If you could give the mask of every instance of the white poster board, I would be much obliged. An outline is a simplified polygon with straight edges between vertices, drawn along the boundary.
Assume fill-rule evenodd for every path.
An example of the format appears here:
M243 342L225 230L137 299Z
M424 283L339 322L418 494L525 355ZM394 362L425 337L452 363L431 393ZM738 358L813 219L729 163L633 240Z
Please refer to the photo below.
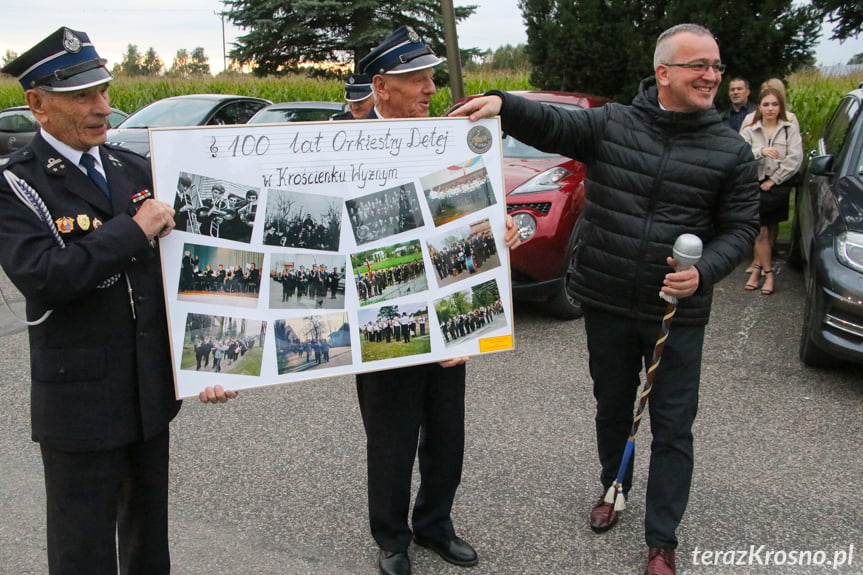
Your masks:
M456 357L513 349L513 322L508 253L505 243L505 198L498 121L440 118L160 129L150 131L156 197L175 206L177 228L160 242L177 397L195 396L206 386L219 384L233 390L445 360Z

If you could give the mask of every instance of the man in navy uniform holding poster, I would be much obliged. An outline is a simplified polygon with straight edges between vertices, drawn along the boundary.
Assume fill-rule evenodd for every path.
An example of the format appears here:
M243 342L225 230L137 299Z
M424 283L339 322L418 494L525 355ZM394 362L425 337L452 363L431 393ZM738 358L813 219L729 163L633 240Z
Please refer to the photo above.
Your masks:
M41 447L46 491L48 564L50 575L117 574L118 563L122 573L156 575L170 573L167 526L169 423L181 406L175 398L157 238L166 235L174 226L172 206L151 198L152 178L148 160L124 149L105 145L111 75L85 34L62 27L2 69L22 83L28 105L42 127L30 145L0 160L0 265L26 298L30 325L32 437ZM201 401L222 402L236 395L217 386L201 392Z
M435 552L448 562L462 566L474 566L479 560L471 544L456 536L451 516L452 505L461 477L464 451L465 385L465 357L446 361L361 374L357 375L358 400L367 436L368 500L371 533L379 546L378 566L382 575L406 575L412 572L408 552L411 539ZM437 91L432 78L434 66L442 62L410 27L402 26L389 35L359 63L360 70L371 79L376 104L366 118L402 119L428 117L430 97ZM408 524L413 464L418 455L421 480L411 518L411 528ZM506 241L512 248L518 240L518 231L508 217ZM407 342L406 325L401 328Z

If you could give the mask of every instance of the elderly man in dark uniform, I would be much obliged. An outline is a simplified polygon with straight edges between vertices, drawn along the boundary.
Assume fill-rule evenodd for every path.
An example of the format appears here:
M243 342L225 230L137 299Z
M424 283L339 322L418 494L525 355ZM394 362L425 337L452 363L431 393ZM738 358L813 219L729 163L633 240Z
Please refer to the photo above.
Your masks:
M368 500L371 532L380 549L378 560L380 572L385 575L405 575L411 572L408 548L412 538L417 544L429 548L450 563L470 567L478 562L477 554L471 545L456 535L451 516L453 501L461 479L464 445L465 357L439 363L426 364L357 375L358 400L367 436ZM433 68L442 62L410 27L403 26L393 32L360 61L360 68L372 81L376 104L366 118L403 118L428 117L429 99L437 90L432 80ZM408 524L413 464L419 455L420 483L412 514L412 530ZM518 238L517 230L508 219L507 244L514 245ZM402 333L407 341L407 326L402 326Z
M349 111L334 114L331 118L333 120L341 120L364 119L368 114L374 104L374 97L373 99L371 80L367 75L354 73L349 76L345 85L345 99L348 103Z
M0 160L0 265L26 298L30 325L32 437L41 447L46 491L48 564L50 575L117 574L118 560L122 573L168 574L170 570L167 527L169 423L181 406L174 394L157 239L174 228L173 207L149 198L152 181L148 161L128 151L104 145L109 109L108 82L113 78L85 34L62 27L1 70L17 78L25 90L26 101L42 127L30 145ZM222 402L236 394L217 387L201 392L202 401Z

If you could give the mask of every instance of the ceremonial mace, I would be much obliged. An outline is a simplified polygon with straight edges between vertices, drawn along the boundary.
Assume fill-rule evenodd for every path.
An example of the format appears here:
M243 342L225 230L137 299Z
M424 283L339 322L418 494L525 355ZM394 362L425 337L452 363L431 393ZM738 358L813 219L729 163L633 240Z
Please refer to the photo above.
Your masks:
M614 505L614 510L619 512L625 509L625 502L622 483L631 463L634 453L635 439L647 402L648 396L652 388L655 373L660 363L662 351L668 336L671 321L677 310L678 298L659 292L659 297L668 303L663 319L659 336L654 347L650 368L648 368L645 382L642 386L636 407L631 431L627 441L616 479L605 495L604 502ZM673 247L673 257L676 264L675 271L681 271L695 265L702 255L702 243L699 237L692 234L683 234L677 238Z

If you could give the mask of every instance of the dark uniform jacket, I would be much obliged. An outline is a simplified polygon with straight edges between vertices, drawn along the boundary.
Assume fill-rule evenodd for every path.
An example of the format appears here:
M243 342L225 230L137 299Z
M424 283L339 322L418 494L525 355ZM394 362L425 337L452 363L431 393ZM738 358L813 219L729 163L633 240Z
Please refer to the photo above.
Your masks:
M37 135L31 144L14 154L1 167L24 179L41 196L67 247L61 250L46 225L15 196L5 178L0 176L0 265L26 298L28 320L39 318L47 310L54 310L45 322L29 328L31 361L31 408L33 440L57 449L72 451L110 449L163 432L181 405L175 400L159 254L132 218L137 206L131 200L132 194L153 188L149 163L142 157L116 147L101 146L101 158L113 196L110 202L84 173ZM136 319L133 319L126 277L133 291Z
M714 284L731 272L743 256L750 251L759 228L759 188L757 182L757 164L744 141L724 123L715 109L693 113L670 112L659 108L655 78L645 78L632 105L609 104L598 109L564 110L494 91L503 98L502 128L505 132L542 150L556 152L586 163L586 200L578 224L577 263L572 286L584 304L636 319L661 320L667 304L657 296L666 274L671 271L666 262L677 237L686 232L699 236L704 244L704 254L696 266L701 277L697 293L680 301L675 323L706 324L709 318Z

